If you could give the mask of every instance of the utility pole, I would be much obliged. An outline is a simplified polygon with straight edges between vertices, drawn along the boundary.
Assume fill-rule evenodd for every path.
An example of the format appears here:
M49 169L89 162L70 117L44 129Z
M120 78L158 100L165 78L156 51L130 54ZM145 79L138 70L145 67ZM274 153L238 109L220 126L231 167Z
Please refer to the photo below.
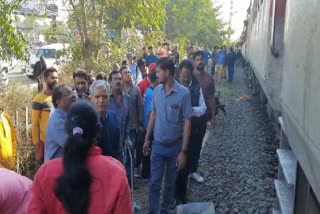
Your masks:
M52 38L51 38L53 42L57 42L56 34L54 33L56 33L57 25L57 21L56 21L58 14L58 6L55 4L47 4L46 7L46 12L48 16L52 19L51 25L53 29L53 33Z
M228 32L228 36L230 40L231 37L232 21L234 13L233 9L233 5L234 1L232 0L230 0L230 10L229 19Z

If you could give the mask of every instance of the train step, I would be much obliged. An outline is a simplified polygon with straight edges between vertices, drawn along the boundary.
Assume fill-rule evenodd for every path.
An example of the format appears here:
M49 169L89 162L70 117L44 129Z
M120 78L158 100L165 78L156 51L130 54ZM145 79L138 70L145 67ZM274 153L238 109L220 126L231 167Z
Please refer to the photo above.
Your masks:
M293 214L294 206L294 188L292 185L286 184L284 181L276 180L274 182L277 196L281 214Z
M276 209L273 209L272 212L272 214L281 214L280 210Z
M297 160L294 155L292 151L293 150L285 149L277 149L277 154L279 159L279 163L285 180L287 184L295 186L296 181L297 165Z
M278 123L279 121L280 126L284 133L286 133L285 126L284 125L282 116L281 115L278 119Z

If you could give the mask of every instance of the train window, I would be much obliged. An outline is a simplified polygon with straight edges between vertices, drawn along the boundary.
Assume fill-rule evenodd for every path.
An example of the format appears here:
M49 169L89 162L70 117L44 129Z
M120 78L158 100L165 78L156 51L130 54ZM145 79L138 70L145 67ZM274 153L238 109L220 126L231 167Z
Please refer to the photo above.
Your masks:
M283 44L284 35L285 17L286 4L286 0L273 0L272 9L272 16L273 14L271 33L271 52L274 57L278 57L282 50L284 45Z

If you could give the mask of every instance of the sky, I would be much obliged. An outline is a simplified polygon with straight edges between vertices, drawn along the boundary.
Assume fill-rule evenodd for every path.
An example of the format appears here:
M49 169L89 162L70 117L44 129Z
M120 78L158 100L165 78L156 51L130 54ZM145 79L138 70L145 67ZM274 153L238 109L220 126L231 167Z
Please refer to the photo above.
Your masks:
M242 32L243 26L243 22L246 18L248 8L251 0L233 0L233 9L234 13L231 26L234 31L235 29L235 32L231 37L232 40L237 40L240 36ZM221 12L221 18L227 23L229 22L230 8L230 0L212 0L213 2L214 3L222 5Z
M250 4L250 0L233 0L233 11L234 13L232 21L232 29L236 31L235 32L231 37L232 40L237 40L240 36L242 32L243 26L243 22L246 18L247 12L246 12ZM230 6L230 0L213 0L211 1L215 4L222 5L221 12L221 18L227 23L229 22ZM68 16L68 12L64 9L65 7L61 0L47 0L48 3L54 3L58 5L59 9L59 15L57 19L59 21L66 21ZM29 6L33 4L37 4L41 0L29 0L28 2Z

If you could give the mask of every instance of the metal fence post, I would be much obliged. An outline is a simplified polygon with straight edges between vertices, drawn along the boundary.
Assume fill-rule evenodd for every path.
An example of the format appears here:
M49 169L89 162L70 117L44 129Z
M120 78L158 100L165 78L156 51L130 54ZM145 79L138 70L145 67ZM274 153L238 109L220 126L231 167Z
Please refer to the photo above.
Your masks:
M15 112L15 126L18 127L19 119L19 114L17 110Z
M25 115L26 113L25 118L26 133L26 139L28 142L29 137L29 133L28 126L29 122L28 121L28 106L26 106L25 109Z

